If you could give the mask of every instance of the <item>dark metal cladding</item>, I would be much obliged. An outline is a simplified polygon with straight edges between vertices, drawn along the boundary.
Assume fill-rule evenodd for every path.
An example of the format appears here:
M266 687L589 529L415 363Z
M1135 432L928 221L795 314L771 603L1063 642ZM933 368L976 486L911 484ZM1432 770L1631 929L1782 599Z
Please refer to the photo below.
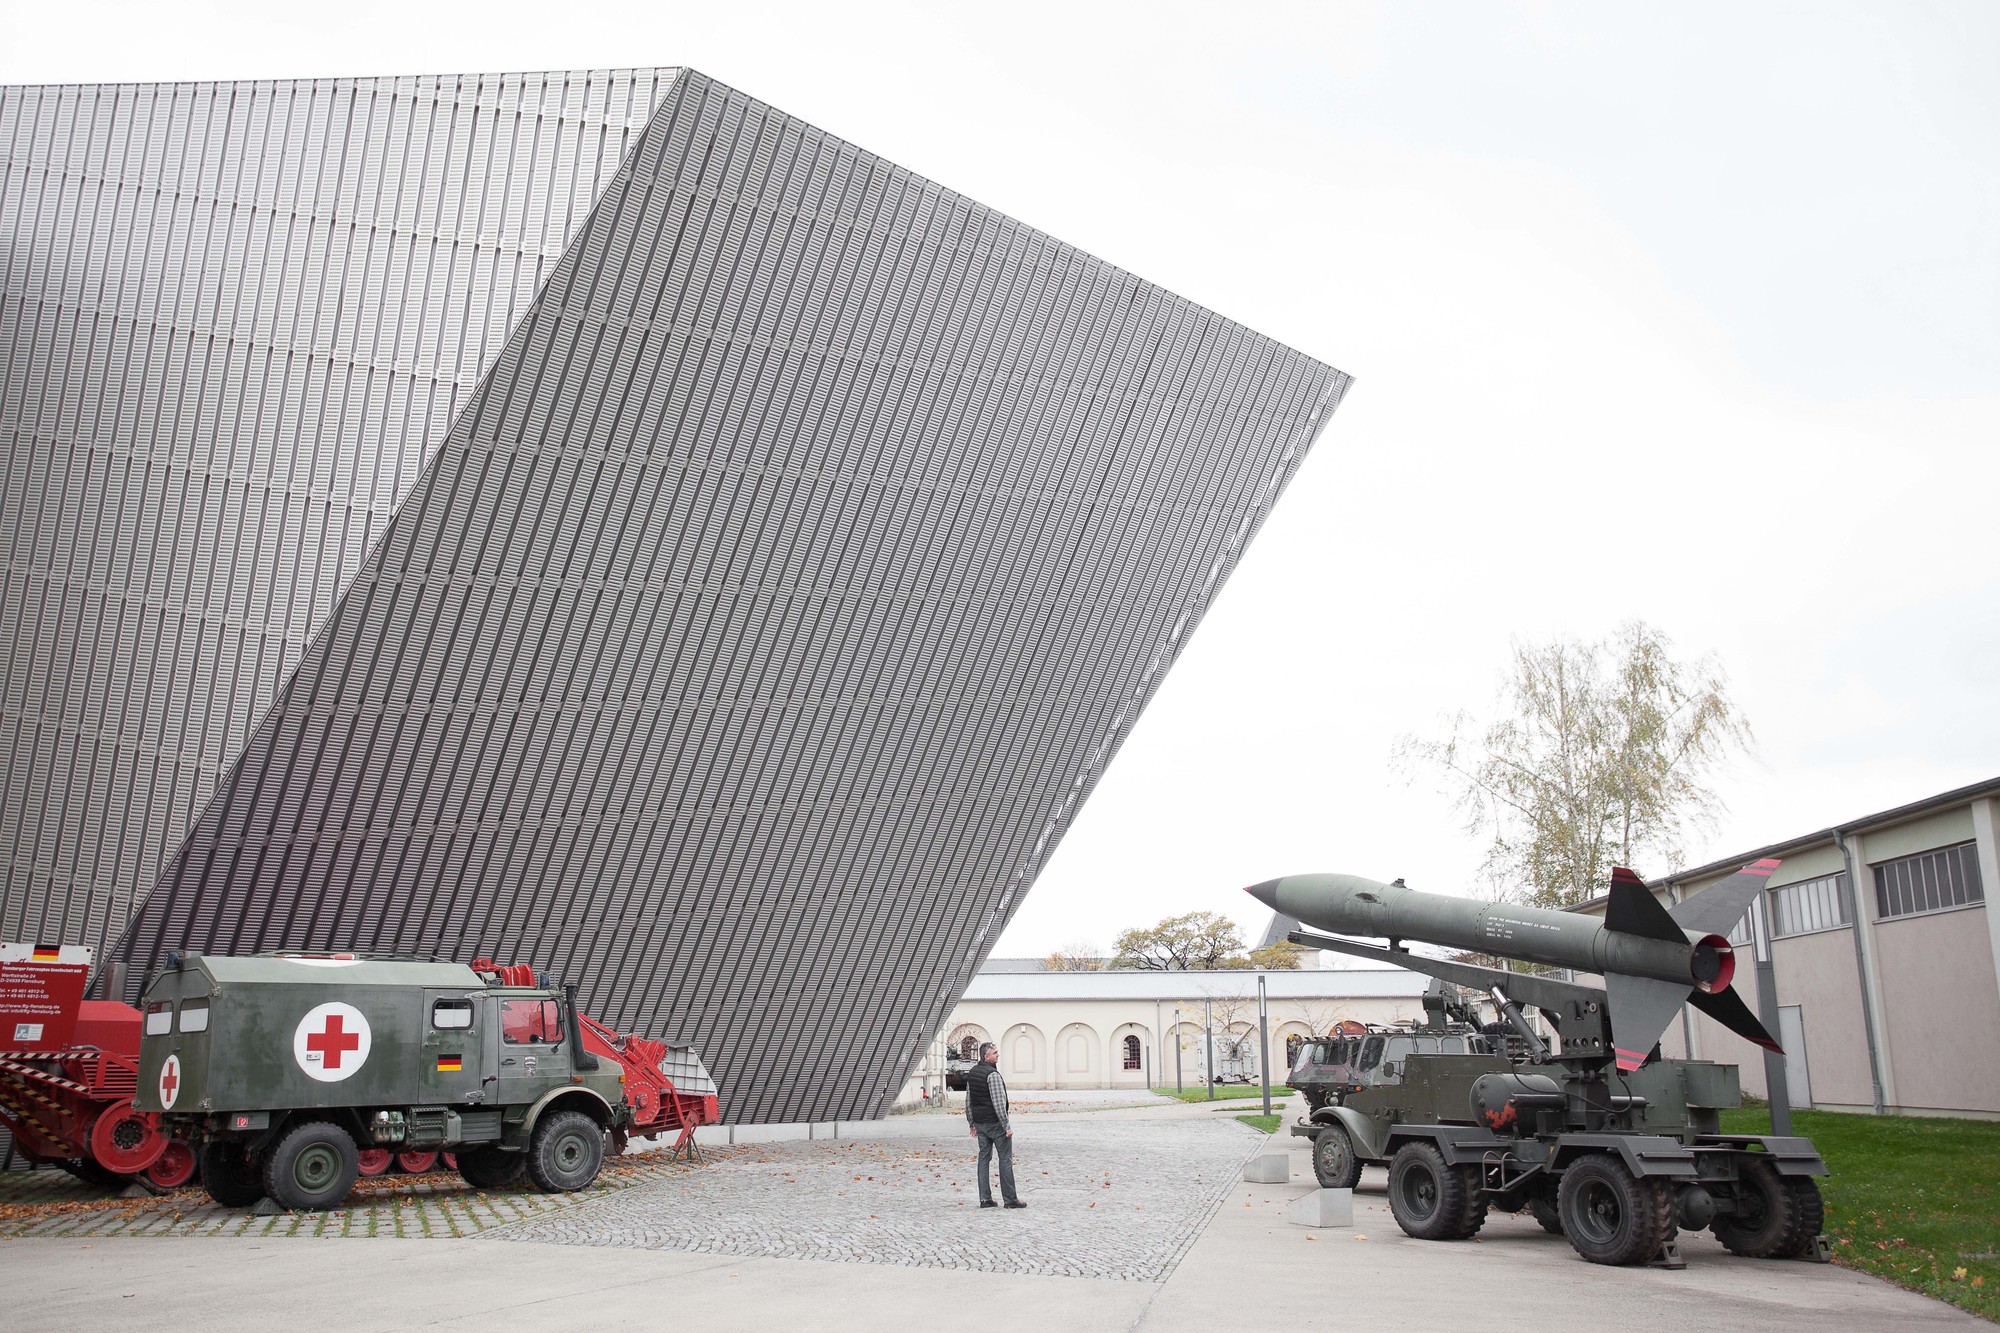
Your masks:
M582 986L586 1009L617 1029L694 1040L712 1063L730 1120L819 1120L879 1115L1014 910L1345 390L1346 376L696 74L675 80L538 295L118 944L139 982L174 947L229 954L279 947L421 950L522 960Z

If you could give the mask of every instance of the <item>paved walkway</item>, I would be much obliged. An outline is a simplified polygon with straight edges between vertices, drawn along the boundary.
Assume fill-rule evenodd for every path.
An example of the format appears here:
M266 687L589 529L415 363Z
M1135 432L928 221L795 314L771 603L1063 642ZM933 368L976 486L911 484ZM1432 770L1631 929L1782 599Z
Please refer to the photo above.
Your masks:
M1377 1173L1364 1180L1354 1229L1308 1231L1285 1224L1284 1204L1312 1184L1302 1140L1262 1137L1234 1120L1256 1103L1225 1110L1160 1104L1023 1114L1017 1166L1028 1211L979 1210L973 1202L970 1141L945 1117L902 1117L884 1139L739 1147L693 1169L646 1157L618 1162L601 1185L578 1196L476 1195L443 1179L380 1185L337 1215L254 1218L178 1195L166 1200L96 1201L46 1178L30 1196L17 1177L0 1184L0 1238L10 1330L128 1325L142 1309L169 1326L196 1324L219 1333L305 1320L316 1328L625 1329L687 1323L716 1328L874 1329L905 1320L956 1322L967 1303L1034 1329L1211 1330L1219 1319L1289 1328L1433 1328L1506 1319L1552 1329L1991 1328L1948 1307L1834 1266L1737 1260L1705 1236L1687 1240L1684 1272L1590 1266L1527 1220L1495 1215L1476 1242L1446 1245L1409 1241L1393 1224ZM1294 1180L1284 1187L1240 1183L1241 1162L1269 1149L1290 1152Z

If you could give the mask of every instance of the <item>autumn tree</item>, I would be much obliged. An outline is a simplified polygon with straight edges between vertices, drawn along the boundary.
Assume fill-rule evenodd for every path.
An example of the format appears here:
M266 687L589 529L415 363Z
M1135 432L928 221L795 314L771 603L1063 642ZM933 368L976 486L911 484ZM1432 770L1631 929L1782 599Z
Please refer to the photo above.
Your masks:
M1299 970L1302 965L1302 958L1306 951L1303 947L1288 940L1278 940L1270 945L1251 951L1248 956L1249 966L1261 970Z
M1167 918L1151 928L1137 928L1124 931L1115 939L1113 966L1143 970L1170 971L1236 968L1249 965L1239 927L1228 918L1214 912L1193 912Z
M1101 950L1089 942L1073 942L1059 947L1048 955L1044 961L1046 969L1053 972L1075 972L1101 970L1108 964Z
M1403 737L1395 755L1404 772L1427 770L1441 775L1469 831L1490 837L1484 869L1490 896L1554 907L1572 905L1604 891L1612 864L1671 867L1679 861L1683 836L1712 826L1723 805L1707 779L1732 753L1750 750L1751 726L1728 698L1723 671L1713 657L1677 662L1665 634L1633 621L1606 639L1588 643L1566 638L1543 645L1516 645L1495 721L1482 725L1464 711L1453 717L1443 740Z

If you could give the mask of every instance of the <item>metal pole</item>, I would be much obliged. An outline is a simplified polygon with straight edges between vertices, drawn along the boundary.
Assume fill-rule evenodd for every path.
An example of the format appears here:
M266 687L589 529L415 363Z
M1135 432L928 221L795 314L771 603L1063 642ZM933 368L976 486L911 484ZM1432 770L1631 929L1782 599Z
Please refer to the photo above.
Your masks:
M1752 902L1751 913L1760 1014L1767 1031L1781 1039L1782 1033L1779 1015L1765 895L1761 894ZM1785 1055L1767 1050L1764 1055L1770 1118L1773 1136L1790 1136L1792 1129Z
M1210 999L1204 998L1204 1025L1205 1075L1207 1086L1207 1099L1212 1101L1215 1096L1216 1077L1214 1040L1212 1026L1212 1004Z
M1160 1003L1156 996L1155 1003L1155 1024L1153 1030L1155 1050L1160 1048ZM1154 1071L1149 1062L1147 1073L1147 1088L1152 1091L1154 1084Z
M1260 1048L1260 1071L1262 1079L1262 1097L1263 1115L1271 1115L1271 1093L1268 1063L1269 1052L1266 977L1260 972L1257 979L1258 987Z
M1180 1006L1176 1005L1174 1012L1174 1046L1177 1094L1184 1094L1184 1086L1182 1062L1182 1043L1179 1031L1181 1023Z

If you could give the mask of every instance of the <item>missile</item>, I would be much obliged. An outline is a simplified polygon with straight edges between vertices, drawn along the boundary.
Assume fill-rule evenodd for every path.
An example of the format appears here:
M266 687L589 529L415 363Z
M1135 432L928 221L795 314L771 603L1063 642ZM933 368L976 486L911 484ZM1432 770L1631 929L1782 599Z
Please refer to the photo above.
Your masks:
M1632 870L1615 867L1605 916L1601 920L1576 913L1447 897L1349 875L1309 874L1279 878L1248 887L1246 892L1277 912L1333 934L1391 940L1392 949L1407 940L1603 975L1613 1054L1621 1072L1637 1069L1686 1002L1743 1037L1774 1052L1781 1049L1731 986L1737 963L1728 935L1781 862L1766 857L1670 909L1661 905Z

